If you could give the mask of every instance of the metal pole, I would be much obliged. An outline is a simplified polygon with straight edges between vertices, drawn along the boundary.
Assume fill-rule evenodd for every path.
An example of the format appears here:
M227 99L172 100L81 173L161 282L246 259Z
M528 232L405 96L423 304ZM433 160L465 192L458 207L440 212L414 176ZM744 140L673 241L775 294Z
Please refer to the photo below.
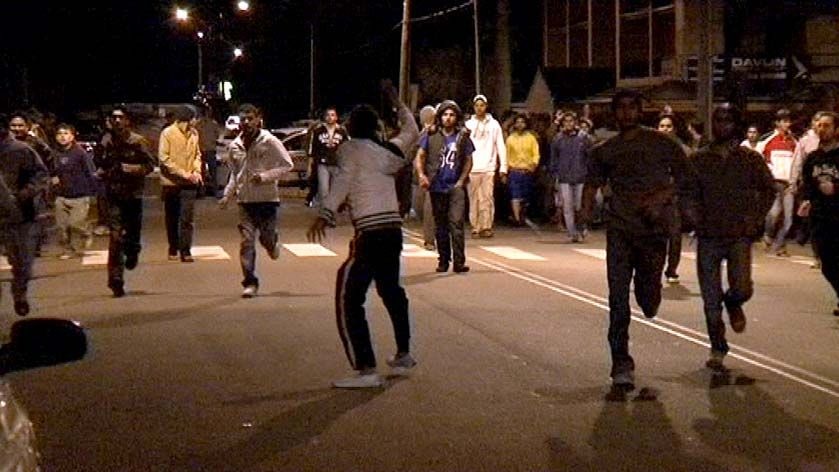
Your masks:
M310 23L310 90L309 103L310 115L313 116L315 108L315 47L314 28L313 23Z
M481 91L480 66L480 49L479 32L478 9L478 0L472 0L474 12L473 11L474 26L475 58L475 93L480 95Z
M711 29L711 9L710 0L702 0L700 4L699 33L699 43L697 75L698 86L697 87L697 116L705 123L705 132L706 136L710 136L710 117L712 112L713 94L713 83L710 27Z
M200 90L203 83L203 52L202 43L201 39L198 39L197 44L197 49L198 71L198 90Z
M410 67L411 63L410 56L410 36L411 0L403 0L403 16L402 25L401 48L400 64L399 91L400 98L403 103L409 103L410 99L409 95L410 91Z

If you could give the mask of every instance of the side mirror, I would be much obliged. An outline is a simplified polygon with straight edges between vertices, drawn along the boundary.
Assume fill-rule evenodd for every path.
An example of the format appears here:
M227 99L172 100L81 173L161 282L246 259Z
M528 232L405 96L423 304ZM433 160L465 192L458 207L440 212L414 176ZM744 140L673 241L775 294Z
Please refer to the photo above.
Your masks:
M87 354L87 337L83 327L75 321L50 318L34 318L17 321L11 328L10 342L0 347L0 372L7 372L45 366L55 365L82 359Z

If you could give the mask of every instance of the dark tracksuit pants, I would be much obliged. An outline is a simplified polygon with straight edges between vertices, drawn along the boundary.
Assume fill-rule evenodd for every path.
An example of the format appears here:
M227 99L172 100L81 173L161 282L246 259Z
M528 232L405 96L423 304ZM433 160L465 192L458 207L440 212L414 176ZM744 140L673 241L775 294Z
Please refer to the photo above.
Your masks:
M752 241L747 238L708 238L700 237L698 241L697 258L697 269L709 336L712 350L724 354L730 351L725 336L725 324L722 317L723 304L740 306L751 298L753 293L753 284L751 274L751 266L752 256L751 251ZM724 260L726 263L729 290L723 291L721 267Z
M37 227L35 222L28 221L19 223L0 226L0 242L5 248L8 261L12 268L13 279L12 284L12 293L15 301L26 300L28 283L31 278L33 261L35 249L34 245Z
M832 221L823 221L815 219L811 219L811 236L813 246L821 263L821 270L823 275L831 285L839 299L839 225Z
M465 244L464 223L466 211L466 194L464 188L454 188L446 192L430 192L432 207L436 229L436 243L439 256L439 263L447 266L451 260L456 268L465 265Z
M163 186L162 190L168 245L168 255L173 256L178 254L182 256L191 255L191 250L194 228L194 208L197 195L197 187Z
M628 345L629 337L628 330L631 318L630 299L630 284L634 281L635 299L646 315L656 313L661 301L661 278L667 250L668 234L641 236L616 229L608 229L607 234L607 275L609 291L610 322L608 336L612 360L611 376L634 370L634 361L630 355Z
M350 244L350 254L338 272L336 286L336 313L339 334L351 366L358 371L377 367L364 306L367 292L371 283L375 281L378 294L382 299L391 319L396 339L397 353L410 352L410 324L407 296L399 281L400 273L400 256L402 248L402 233L400 228L388 228L357 232Z
M142 199L138 197L108 196L108 216L110 235L108 258L108 286L112 288L124 286L124 280L125 256L137 256L141 249L140 237L142 224Z

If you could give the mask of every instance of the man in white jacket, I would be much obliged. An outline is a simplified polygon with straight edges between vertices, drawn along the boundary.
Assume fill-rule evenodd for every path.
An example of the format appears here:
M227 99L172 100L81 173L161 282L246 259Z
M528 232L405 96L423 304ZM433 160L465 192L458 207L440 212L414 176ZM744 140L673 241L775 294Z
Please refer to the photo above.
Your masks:
M507 168L506 146L501 126L487 111L488 99L483 95L479 94L473 98L473 105L475 113L464 125L470 130L470 137L475 147L472 157L473 165L469 178L468 189L468 195L470 207L469 216L473 238L481 237L490 239L494 234L492 229L494 218L494 179L496 171L499 171L502 181L506 180Z

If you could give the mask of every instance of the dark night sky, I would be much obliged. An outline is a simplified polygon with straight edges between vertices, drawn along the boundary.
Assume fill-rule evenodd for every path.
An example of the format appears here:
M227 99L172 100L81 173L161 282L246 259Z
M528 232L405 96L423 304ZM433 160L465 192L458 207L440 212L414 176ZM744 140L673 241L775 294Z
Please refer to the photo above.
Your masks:
M0 52L0 87L5 88L0 107L19 105L23 94L23 69L28 79L29 102L44 110L55 110L65 117L81 110L116 102L188 102L196 88L197 49L191 32L173 21L174 2L155 0L104 1L96 0L88 2L19 2L4 6L4 17L15 22L11 28L0 28L3 48ZM255 8L248 18L234 16L234 0L194 0L204 18L225 12L227 20L222 30L227 39L246 46L246 60L232 63L229 45L205 46L205 74L229 71L239 90L239 98L261 104L278 119L305 116L309 102L309 22L314 22L316 34L317 105L336 104L344 108L376 97L378 78L398 78L400 32L392 28L402 19L402 0L252 0ZM413 40L415 55L443 45L460 45L471 50L472 32L471 7L416 26ZM464 3L460 0L426 0L415 3L414 17ZM538 54L529 43L525 54L513 53L527 64L524 69L535 69ZM493 2L487 0L481 10L486 24L492 25ZM537 15L522 28L531 39L540 22ZM532 78L532 70L523 75L527 82Z

